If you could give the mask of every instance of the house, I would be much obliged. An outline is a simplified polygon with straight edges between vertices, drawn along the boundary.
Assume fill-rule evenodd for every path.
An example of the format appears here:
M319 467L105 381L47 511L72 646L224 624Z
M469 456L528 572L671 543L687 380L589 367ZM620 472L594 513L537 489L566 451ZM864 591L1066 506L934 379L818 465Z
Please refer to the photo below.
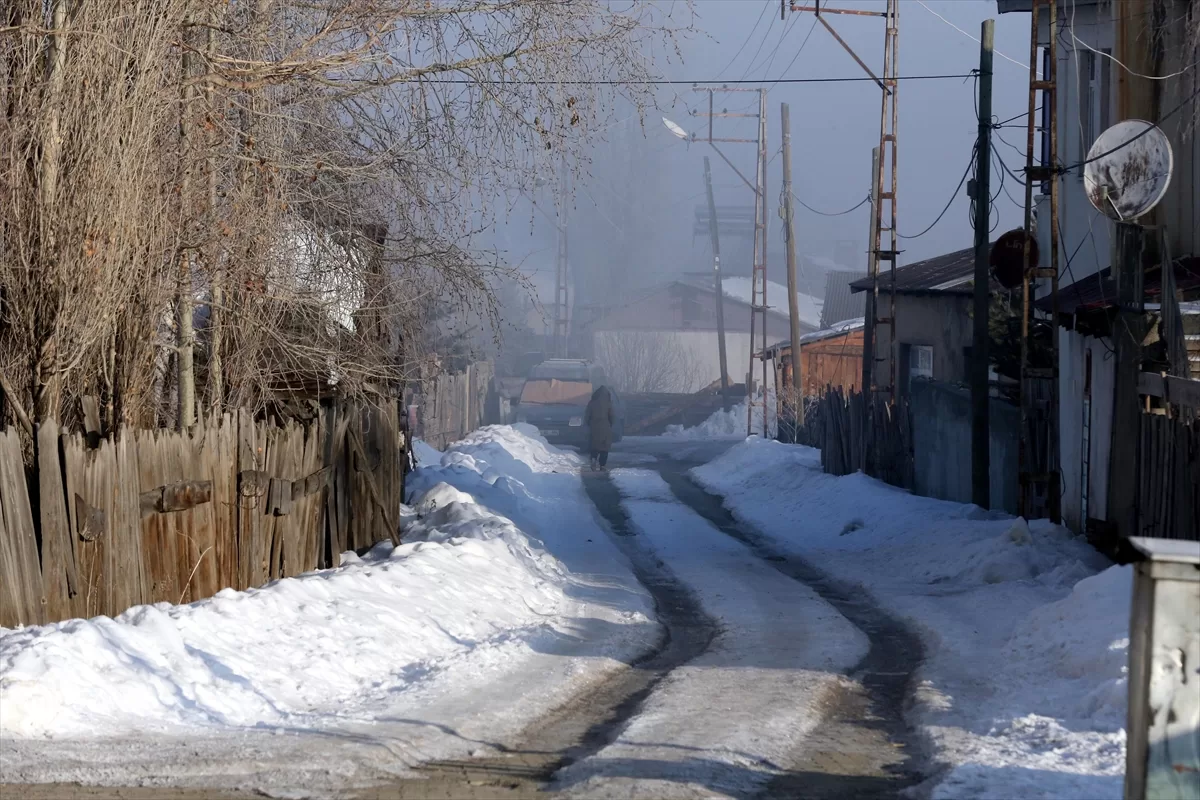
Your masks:
M693 392L720 380L716 295L712 279L708 275L683 277L639 291L622 302L599 310L590 325L593 358L604 365L614 383L626 392ZM722 280L727 366L731 384L743 383L751 367L751 354L761 352L763 331L757 329L751 342L751 278L733 277ZM791 337L786 286L767 282L766 343L770 345ZM821 300L798 293L801 332L807 333L818 329L820 320ZM753 379L762 383L762 364L755 358ZM768 370L767 382L774 382Z
M807 334L800 338L802 381L802 390L805 397L819 396L828 386L848 390L859 387L862 381L862 368L864 321L860 318L840 322L828 328ZM776 385L790 386L792 381L791 341L783 341L767 349L766 357L773 365Z
M1177 299L1187 301L1200 297L1194 264L1200 230L1200 195L1195 166L1200 137L1193 134L1197 118L1193 44L1190 5L1186 0L1059 0L1057 7L1057 152L1051 155L1048 136L1039 136L1041 164L1053 162L1068 169L1059 179L1060 284L1059 307L1058 459L1062 477L1061 511L1065 524L1080 532L1114 521L1125 536L1135 533L1130 524L1132 494L1113 495L1113 487L1127 480L1133 464L1111 471L1110 461L1132 462L1137 459L1137 417L1121 417L1125 422L1114 425L1114 414L1137 396L1136 374L1117 374L1116 287L1110 264L1115 224L1093 208L1085 193L1082 164L1099 134L1120 120L1141 119L1157 123L1171 142L1174 162L1172 180L1156 209L1138 221L1147 227L1155 251L1165 242L1170 251ZM1143 275L1146 328L1155 332L1159 323L1164 258L1153 252ZM1037 197L1037 228L1041 253L1048 253L1050 222L1046 183ZM1044 73L1050 34L1046 10L1040 11L1038 41ZM999 14L1029 13L1031 0L996 0ZM1044 314L1052 310L1045 282L1036 288L1036 305ZM1155 365L1156 348L1144 347L1141 370ZM1184 319L1184 330L1191 330L1196 320L1189 312ZM1050 119L1045 109L1038 123L1045 129Z
M898 393L907 394L911 377L924 377L948 383L967 383L973 332L971 312L973 300L974 248L968 248L897 268L895 272L896 322L895 326L899 359L895 375ZM889 386L893 351L891 339L891 326L883 325L876 328L874 382L878 386ZM889 316L890 278L881 273L878 316ZM865 293L871 290L870 278L862 278L850 284L852 293Z
M863 318L865 314L865 294L852 292L851 284L867 277L867 273L841 270L834 270L827 273L822 307L821 328L827 329L843 321Z

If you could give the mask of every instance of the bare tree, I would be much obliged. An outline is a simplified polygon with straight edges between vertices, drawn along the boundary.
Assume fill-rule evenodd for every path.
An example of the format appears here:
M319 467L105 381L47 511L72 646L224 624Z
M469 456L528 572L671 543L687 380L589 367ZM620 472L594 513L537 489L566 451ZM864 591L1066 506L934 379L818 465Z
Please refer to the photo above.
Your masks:
M687 393L697 391L704 382L703 369L697 356L684 345L677 335L661 331L606 331L598 334L595 343L595 359L604 368L609 379L619 391L631 393Z
M440 338L431 324L448 310L495 325L498 314L493 287L510 273L471 244L505 206L506 192L548 177L564 152L578 165L586 136L602 127L618 99L647 103L651 47L672 36L651 4L632 4L621 12L598 0L439 0L325 0L228 3L192 0L9 0L0 39L0 381L7 417L29 431L42 418L77 421L80 395L102 397L107 424L189 423L197 409L253 408L316 379L349 393L413 376Z

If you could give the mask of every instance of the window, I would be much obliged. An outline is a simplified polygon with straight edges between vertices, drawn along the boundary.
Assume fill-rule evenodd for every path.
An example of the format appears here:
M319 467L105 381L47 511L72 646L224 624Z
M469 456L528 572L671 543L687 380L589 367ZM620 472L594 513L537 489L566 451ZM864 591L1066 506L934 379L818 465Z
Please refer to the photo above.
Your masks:
M1079 120L1081 147L1079 160L1083 161L1095 141L1111 124L1111 82L1112 66L1111 59L1107 56L1112 51L1106 48L1097 53L1090 50L1082 50L1078 53L1079 61ZM1083 170L1081 166L1079 173L1082 178Z
M1097 106L1096 99L1096 54L1089 50L1077 49L1076 53L1079 72L1078 80L1079 98L1079 115L1078 120L1080 135L1080 144L1079 161L1084 160L1097 136L1095 116ZM1078 175L1083 176L1084 170L1081 166Z
M913 345L909 349L909 373L911 377L918 377L933 378L933 346Z

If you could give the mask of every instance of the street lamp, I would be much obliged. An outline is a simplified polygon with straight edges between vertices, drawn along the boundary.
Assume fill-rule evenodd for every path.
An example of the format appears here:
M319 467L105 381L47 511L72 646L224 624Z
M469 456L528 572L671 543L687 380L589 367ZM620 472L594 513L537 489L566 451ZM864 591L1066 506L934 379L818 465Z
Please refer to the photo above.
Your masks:
M662 122L673 135L681 139L686 140L691 138L687 132L682 127L663 116Z

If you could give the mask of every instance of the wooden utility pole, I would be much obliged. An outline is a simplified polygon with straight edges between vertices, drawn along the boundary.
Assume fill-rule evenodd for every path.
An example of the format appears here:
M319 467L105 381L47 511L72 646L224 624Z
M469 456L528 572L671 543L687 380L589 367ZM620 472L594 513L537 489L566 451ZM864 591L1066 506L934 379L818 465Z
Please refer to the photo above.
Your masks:
M714 283L718 336L718 351L723 408L726 413L731 409L724 319L722 275L721 271L718 223L712 185L710 163L708 156L704 157L706 191L709 210L709 220L714 269Z
M970 367L972 439L972 503L983 508L990 508L990 453L988 321L990 300L988 251L990 227L990 137L991 133L994 20L989 19L982 22L978 110L978 131L974 196L975 207L974 318L972 357Z
M788 302L790 324L792 381L795 406L795 423L797 427L802 426L804 418L799 310L798 306L794 220L794 211L792 195L792 180L790 110L787 103L781 103L781 116L783 172L783 194L784 232L786 245ZM778 393L783 387L777 387Z
M1144 229L1138 224L1118 223L1114 226L1113 270L1115 274L1118 309L1114 325L1115 363L1114 397L1110 462L1121 467L1110 470L1107 517L1122 538L1137 535L1137 501L1140 479L1135 465L1131 476L1128 467L1139 463L1141 409L1137 389L1141 358L1141 345L1145 334L1143 266Z

